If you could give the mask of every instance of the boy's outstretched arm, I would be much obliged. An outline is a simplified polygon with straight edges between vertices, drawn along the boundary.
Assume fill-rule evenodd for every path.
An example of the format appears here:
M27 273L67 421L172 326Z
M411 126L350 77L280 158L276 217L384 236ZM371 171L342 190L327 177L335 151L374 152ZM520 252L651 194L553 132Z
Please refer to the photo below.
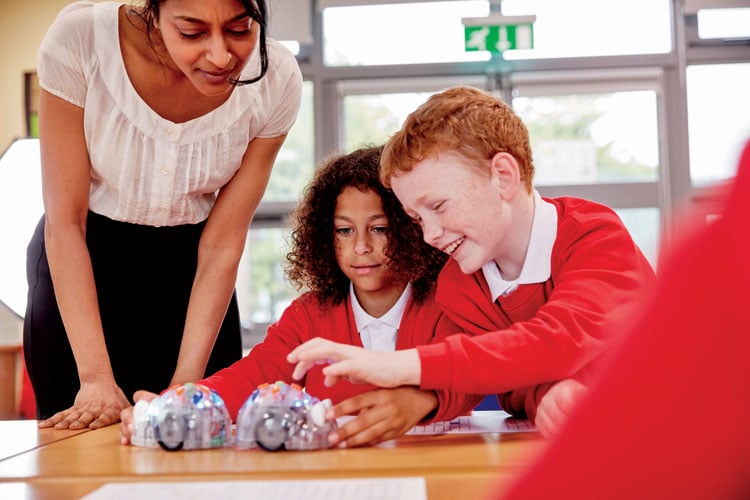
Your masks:
M382 352L367 350L360 347L337 343L319 338L314 338L302 344L290 352L286 360L296 365L293 374L294 380L300 380L311 367L321 364L330 364L323 369L327 386L332 386L341 379L345 378L356 383L368 383L382 387L391 388L406 385L420 385L421 365L416 349L408 349L391 352Z

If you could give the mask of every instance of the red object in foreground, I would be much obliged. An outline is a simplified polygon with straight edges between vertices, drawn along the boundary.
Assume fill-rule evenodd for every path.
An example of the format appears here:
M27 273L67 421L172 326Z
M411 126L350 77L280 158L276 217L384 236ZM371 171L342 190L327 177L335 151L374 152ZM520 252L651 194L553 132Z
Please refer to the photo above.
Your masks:
M655 298L644 306L642 317L633 319L628 335L586 399L575 409L564 429L535 464L509 489L506 499L574 498L579 499L750 499L750 426L747 419L750 414L750 330L747 313L750 297L750 141L741 158L739 171L721 217L681 242L660 268Z
M21 352L21 369L22 373L21 392L19 411L20 417L24 419L36 419L36 404L33 390L23 357L23 352Z

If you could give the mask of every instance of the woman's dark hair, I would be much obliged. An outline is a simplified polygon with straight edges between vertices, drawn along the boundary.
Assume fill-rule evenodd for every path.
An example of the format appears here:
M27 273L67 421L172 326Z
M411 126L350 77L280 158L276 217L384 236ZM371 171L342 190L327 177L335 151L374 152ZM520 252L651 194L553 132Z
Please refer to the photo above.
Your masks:
M388 221L386 256L389 260L389 269L396 280L404 283L412 282L413 300L417 303L423 302L430 293L447 255L424 242L420 228L404 211L392 190L383 186L379 179L379 164L382 146L361 148L347 155L336 155L328 158L316 172L312 180L305 190L303 198L291 218L292 230L292 249L287 255L286 275L298 290L305 288L313 293L321 303L337 304L343 301L349 292L349 280L337 264L334 239L334 213L337 198L344 188L351 186L363 191L371 190L379 195Z
M239 0L244 7L249 17L259 24L259 40L260 72L259 76L248 80L238 80L234 82L237 85L242 85L254 83L263 78L267 72L268 68L267 39L267 12L265 0ZM168 0L145 0L143 10L134 10L145 23L148 38L152 40L152 35L156 32L155 21L159 19L161 5Z

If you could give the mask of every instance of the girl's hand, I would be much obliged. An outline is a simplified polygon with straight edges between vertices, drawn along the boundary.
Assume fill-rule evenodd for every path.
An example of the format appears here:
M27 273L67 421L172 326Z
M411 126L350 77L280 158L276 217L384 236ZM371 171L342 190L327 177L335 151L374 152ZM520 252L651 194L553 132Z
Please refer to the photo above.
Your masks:
M120 442L123 446L129 444L134 431L133 406L128 406L121 411L120 416L121 423L120 424ZM156 398L158 394L147 391L141 390L135 392L134 397L135 404L141 400L149 402Z
M354 419L348 422L330 435L329 440L333 446L350 447L375 444L402 436L416 425L437 406L437 396L431 391L423 391L413 387L401 387L394 389L382 389L370 391L348 399L334 406L326 415L329 420L345 415L358 415Z
M38 424L40 428L71 429L81 429L85 428L96 429L116 423L120 418L120 411L131 405L112 377L103 377L90 381L82 382L79 391L71 408L59 412Z

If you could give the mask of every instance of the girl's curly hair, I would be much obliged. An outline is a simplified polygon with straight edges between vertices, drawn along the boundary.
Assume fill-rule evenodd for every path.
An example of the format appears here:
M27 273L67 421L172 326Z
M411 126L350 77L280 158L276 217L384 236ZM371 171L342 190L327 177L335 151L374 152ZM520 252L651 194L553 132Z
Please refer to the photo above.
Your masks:
M350 281L339 267L336 258L334 242L334 212L337 198L345 187L352 186L362 191L372 190L379 195L388 220L386 256L389 260L390 271L396 280L412 284L414 301L419 304L430 294L447 255L424 242L420 228L404 211L394 193L379 181L379 165L382 146L372 146L359 149L349 154L330 156L316 172L312 180L305 190L303 198L291 218L292 230L292 249L287 255L286 275L298 290L306 288L322 303L335 304L341 303L349 292Z

